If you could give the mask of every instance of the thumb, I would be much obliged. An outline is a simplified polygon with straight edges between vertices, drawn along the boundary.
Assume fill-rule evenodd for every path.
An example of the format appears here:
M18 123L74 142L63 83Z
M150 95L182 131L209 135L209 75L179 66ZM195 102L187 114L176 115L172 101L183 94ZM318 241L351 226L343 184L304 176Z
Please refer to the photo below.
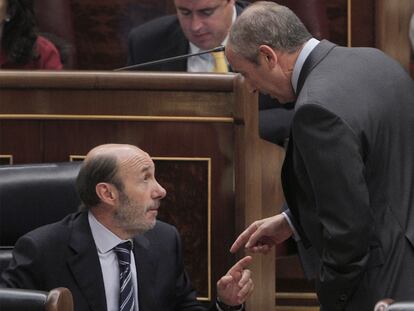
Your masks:
M263 234L259 227L258 230L252 234L245 246L246 248L250 248L256 245L258 241L262 236Z

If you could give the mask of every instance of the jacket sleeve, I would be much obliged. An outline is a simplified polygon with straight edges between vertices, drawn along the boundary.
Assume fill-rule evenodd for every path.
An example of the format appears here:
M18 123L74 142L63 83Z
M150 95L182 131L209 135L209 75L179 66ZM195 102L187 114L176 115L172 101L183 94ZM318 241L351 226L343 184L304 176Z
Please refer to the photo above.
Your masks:
M368 191L364 173L364 164L360 141L353 129L341 118L329 111L317 105L304 105L297 110L293 124L292 131L295 153L303 164L310 188L308 192L312 194L315 206L306 208L314 208L319 223L311 228L319 236L318 241L314 241L310 238L312 244L320 245L320 254L321 263L319 279L317 283L317 290L320 302L328 310L342 310L360 282L369 258L369 251L370 237L372 233L373 216L370 208Z
M40 253L38 248L30 237L26 235L18 240L13 250L13 256L9 265L1 275L0 283L2 287L30 289L43 290L43 285L40 276L45 273L42 269L42 265L38 263L40 262Z

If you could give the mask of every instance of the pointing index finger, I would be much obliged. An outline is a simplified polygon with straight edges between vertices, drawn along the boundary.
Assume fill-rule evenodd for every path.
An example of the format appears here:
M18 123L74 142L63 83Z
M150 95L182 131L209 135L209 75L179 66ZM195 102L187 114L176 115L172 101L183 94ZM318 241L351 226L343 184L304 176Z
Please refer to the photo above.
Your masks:
M236 240L232 245L230 249L230 252L233 253L237 252L240 248L248 242L252 234L257 230L257 226L254 224L252 224L244 231L240 234Z
M237 271L239 272L243 270L249 266L252 261L252 257L250 256L246 256L241 259L235 264L230 268L229 272L230 274L233 272Z

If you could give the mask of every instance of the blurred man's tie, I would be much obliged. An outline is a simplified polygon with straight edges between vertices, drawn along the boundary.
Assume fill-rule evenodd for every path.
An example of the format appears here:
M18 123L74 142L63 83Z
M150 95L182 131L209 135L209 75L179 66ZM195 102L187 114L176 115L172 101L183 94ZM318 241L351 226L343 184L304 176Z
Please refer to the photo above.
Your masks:
M214 70L212 71L219 73L224 73L228 72L228 69L227 64L225 60L225 56L223 51L221 52L215 52L211 53L214 58L215 62Z

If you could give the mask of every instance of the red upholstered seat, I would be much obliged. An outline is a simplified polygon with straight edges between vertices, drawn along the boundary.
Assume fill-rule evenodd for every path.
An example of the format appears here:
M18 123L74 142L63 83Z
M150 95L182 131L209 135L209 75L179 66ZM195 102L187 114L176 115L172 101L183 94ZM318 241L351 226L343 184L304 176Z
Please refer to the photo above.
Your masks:
M75 68L76 64L76 47L75 36L71 4L71 0L36 0L34 3L34 7L39 29L42 35L46 37L56 45L62 55L64 66L66 69Z

